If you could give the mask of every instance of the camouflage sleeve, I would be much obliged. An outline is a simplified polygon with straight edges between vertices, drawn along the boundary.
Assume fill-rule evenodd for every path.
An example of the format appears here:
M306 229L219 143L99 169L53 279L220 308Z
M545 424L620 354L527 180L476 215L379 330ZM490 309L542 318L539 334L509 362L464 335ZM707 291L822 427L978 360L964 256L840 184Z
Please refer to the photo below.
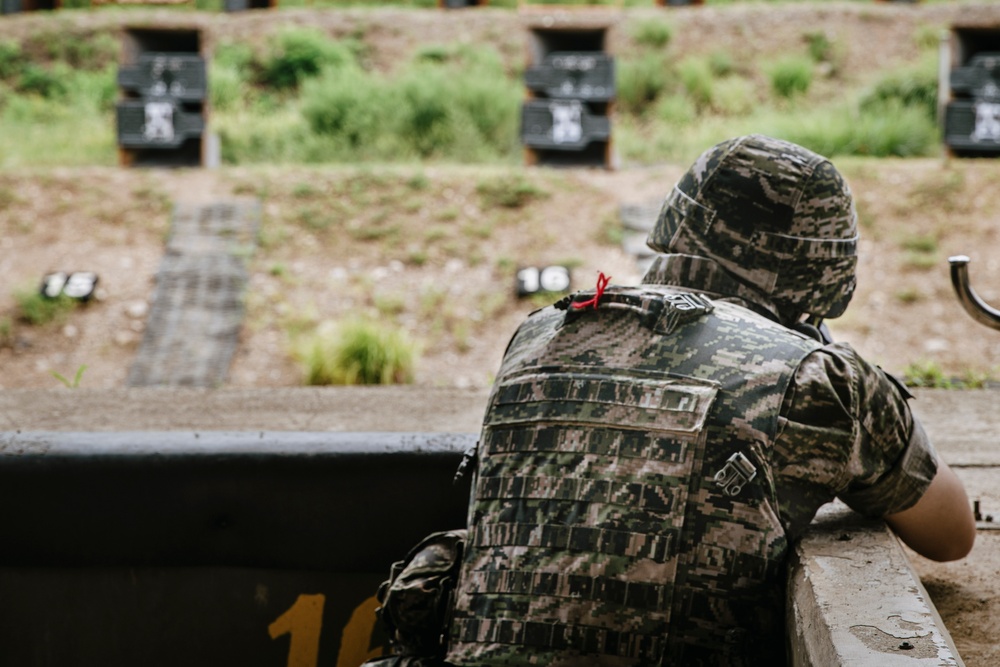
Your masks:
M819 506L837 496L857 511L867 515L882 516L911 507L923 494L937 470L936 455L922 427L912 414L901 387L884 372L866 362L848 345L832 344L819 349L808 356L797 370L783 403L772 459L780 511L789 535L794 536L808 525Z

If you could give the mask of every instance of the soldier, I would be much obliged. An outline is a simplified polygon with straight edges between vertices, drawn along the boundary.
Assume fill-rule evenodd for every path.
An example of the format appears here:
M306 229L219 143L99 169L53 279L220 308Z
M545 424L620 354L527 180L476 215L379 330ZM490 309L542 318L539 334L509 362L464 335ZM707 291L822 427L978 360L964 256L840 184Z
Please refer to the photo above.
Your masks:
M854 291L858 240L857 221L849 188L830 161L799 146L757 134L728 140L704 152L668 195L647 243L661 253L638 287L610 286L602 275L596 290L576 294L532 314L513 335L491 393L477 453L467 531L440 532L419 545L380 592L382 620L403 652L371 664L381 667L434 667L442 664L571 667L783 665L784 585L787 550L824 503L838 497L860 513L882 517L913 550L936 561L963 558L973 546L976 525L962 484L934 450L908 405L905 387L845 345L830 342L821 320L842 315ZM457 570L453 609L446 604Z
M855 209L847 184L828 160L794 144L754 134L726 141L704 152L667 197L647 244L661 253L638 287L606 286L569 297L528 317L510 342L487 406L445 661L454 665L545 665L549 667L659 665L782 665L785 658L783 588L787 551L823 504L838 497L860 513L881 517L917 552L936 560L960 559L971 550L976 528L961 481L936 454L907 403L907 389L845 345L823 340L821 321L842 315L854 291L858 240Z

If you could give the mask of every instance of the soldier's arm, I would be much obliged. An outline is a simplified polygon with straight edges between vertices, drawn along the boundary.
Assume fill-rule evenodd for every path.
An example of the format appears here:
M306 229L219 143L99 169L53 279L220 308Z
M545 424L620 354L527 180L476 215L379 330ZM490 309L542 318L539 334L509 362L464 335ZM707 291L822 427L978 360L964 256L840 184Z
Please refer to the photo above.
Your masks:
M911 548L922 556L938 561L950 561L965 557L972 549L976 533L975 521L965 489L961 481L944 461L939 461L937 471L930 485L915 505L903 511L885 516L886 521L895 533Z

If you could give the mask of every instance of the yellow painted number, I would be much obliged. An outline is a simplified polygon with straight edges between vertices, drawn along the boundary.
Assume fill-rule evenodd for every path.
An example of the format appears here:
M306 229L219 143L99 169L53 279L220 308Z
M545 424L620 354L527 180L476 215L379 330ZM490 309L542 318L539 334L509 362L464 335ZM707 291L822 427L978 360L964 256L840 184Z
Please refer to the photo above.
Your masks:
M368 659L379 657L383 654L382 648L378 648L368 651L376 621L375 609L380 605L374 595L360 604L354 611L343 631L340 649L336 667L356 667Z
M322 626L322 618L325 596L321 594L310 595L302 594L286 612L269 625L268 630L271 638L275 639L286 634L290 634L290 646L288 656L287 667L318 667L319 642Z

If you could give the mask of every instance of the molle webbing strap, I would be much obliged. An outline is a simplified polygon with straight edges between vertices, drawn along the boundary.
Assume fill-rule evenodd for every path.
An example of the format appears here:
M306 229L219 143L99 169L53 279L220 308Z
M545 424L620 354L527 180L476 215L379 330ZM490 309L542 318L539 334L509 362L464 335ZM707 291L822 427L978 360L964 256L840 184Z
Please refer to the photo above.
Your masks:
M485 477L480 479L476 496L482 500L508 498L549 499L568 501L598 502L609 505L619 505L669 513L673 505L674 491L670 487L636 482L596 479L510 476L506 477Z
M717 389L710 384L684 383L664 377L642 377L639 373L628 377L607 376L584 368L563 367L557 372L528 373L505 382L498 391L487 418L489 427L530 421L552 424L563 422L575 424L590 423L600 426L611 424L617 429L666 430L677 433L693 433L700 427Z
M638 610L651 611L662 610L670 600L671 584L626 581L606 576L591 576L575 574L541 572L530 570L494 570L473 572L469 581L480 593L510 593L540 597L561 597L622 604Z
M664 637L627 632L619 632L591 626L497 619L463 619L455 623L457 639L463 642L506 644L558 651L575 650L583 654L609 655L648 661L656 659L663 650Z
M578 428L574 434L575 439L571 441L559 436L566 434L569 429L565 427L537 427L528 432L520 429L498 429L492 432L490 440L480 443L480 457L507 454L549 452L583 453L622 458L635 458L659 461L681 462L685 458L689 444L684 439L670 439L662 434L636 430L625 431L588 425L584 428Z
M478 548L498 546L528 546L559 550L585 552L649 560L658 563L664 563L673 557L676 543L676 530L664 529L662 534L654 535L602 528L545 524L499 523L482 526L472 534L471 546Z

